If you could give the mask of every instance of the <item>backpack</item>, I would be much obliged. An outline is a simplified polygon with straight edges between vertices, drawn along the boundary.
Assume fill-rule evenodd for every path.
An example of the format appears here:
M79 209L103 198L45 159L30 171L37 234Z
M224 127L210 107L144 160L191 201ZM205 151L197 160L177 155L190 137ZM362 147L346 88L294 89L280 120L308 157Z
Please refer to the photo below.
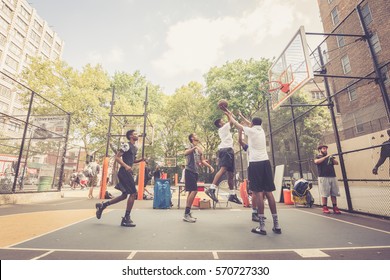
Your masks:
M93 172L91 164L89 164L85 167L84 171L84 175L88 177L90 177L94 175L92 174Z

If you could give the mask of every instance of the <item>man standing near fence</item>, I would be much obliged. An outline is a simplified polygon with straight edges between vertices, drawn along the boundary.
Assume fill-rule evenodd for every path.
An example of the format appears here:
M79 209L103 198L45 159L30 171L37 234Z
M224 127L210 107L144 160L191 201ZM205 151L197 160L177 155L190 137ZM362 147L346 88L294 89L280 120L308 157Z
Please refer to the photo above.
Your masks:
M328 197L330 196L332 201L334 214L342 214L337 206L337 196L340 196L339 189L337 182L334 166L339 164L337 160L332 155L328 154L328 146L321 144L317 148L319 152L314 161L317 166L318 172L318 184L322 199L323 213L330 214L327 204Z
M378 174L378 168L385 162L387 158L390 158L390 129L388 129L387 132L389 139L386 141L382 143L382 146L380 152L380 157L377 162L372 171L373 174L376 175ZM390 167L389 169L389 175L390 173Z

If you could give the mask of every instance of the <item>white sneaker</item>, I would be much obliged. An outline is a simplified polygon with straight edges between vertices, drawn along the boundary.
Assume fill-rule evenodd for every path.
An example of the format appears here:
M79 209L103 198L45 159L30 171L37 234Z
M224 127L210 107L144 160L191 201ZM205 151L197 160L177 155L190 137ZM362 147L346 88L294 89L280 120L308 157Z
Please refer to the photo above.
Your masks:
M185 214L183 218L183 221L191 223L195 223L196 221L196 219L191 217L191 215L189 214Z

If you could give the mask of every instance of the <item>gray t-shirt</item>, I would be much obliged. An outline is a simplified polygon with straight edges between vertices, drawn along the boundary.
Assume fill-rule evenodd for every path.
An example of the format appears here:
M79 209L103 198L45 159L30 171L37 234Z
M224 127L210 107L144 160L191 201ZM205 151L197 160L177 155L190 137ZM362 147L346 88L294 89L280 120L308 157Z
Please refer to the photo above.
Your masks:
M198 152L198 150L195 150L194 152L187 155L186 156L186 165L185 169L195 173L198 173L198 167L201 161L201 156ZM194 145L190 144L186 146L185 149L186 150L190 149L194 147Z

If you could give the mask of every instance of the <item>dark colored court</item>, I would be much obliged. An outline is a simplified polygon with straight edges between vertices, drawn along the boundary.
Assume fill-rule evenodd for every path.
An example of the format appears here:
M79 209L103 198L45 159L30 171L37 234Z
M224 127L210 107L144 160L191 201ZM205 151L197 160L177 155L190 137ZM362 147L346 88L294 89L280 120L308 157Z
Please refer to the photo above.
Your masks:
M0 217L3 226L0 232L1 245L0 256L1 260L27 260L32 259L55 260L124 260L129 259L140 260L157 259L176 260L212 260L216 259L263 260L302 260L306 259L357 260L390 260L390 221L376 218L343 212L342 215L323 215L320 208L298 208L278 202L278 210L283 233L279 235L272 233L272 221L268 207L266 211L267 219L266 223L268 235L264 236L256 235L249 231L258 224L251 221L251 209L236 205L221 203L214 209L193 209L193 215L199 219L193 225L182 221L184 209L177 209L177 196L173 198L174 207L170 209L153 209L151 200L136 201L132 217L137 226L133 228L120 227L119 223L124 212L125 203L121 202L106 209L101 219L96 220L94 205L98 199L89 200L83 196L69 192L61 199L40 203L17 205L2 205ZM181 196L181 204L185 205L185 197ZM17 232L21 237L14 237Z

